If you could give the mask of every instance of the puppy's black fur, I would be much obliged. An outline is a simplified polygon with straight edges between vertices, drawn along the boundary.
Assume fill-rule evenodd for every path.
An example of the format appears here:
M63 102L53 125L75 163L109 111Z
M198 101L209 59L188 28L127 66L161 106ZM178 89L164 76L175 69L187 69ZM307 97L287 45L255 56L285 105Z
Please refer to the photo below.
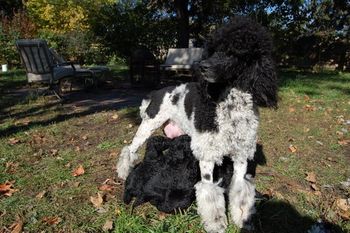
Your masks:
M195 191L194 186L200 179L199 163L193 156L190 146L190 137L186 135L171 139L159 136L151 137L147 142L145 157L143 161L136 166L129 175L125 183L124 200L126 204L130 203L133 197L135 197L134 207L142 204L148 202L157 207L158 210L168 213L174 212L175 210L188 208L195 199ZM221 167L216 166L214 172L214 180L222 179L220 186L226 189L229 186L233 172L233 164L229 158L225 158Z

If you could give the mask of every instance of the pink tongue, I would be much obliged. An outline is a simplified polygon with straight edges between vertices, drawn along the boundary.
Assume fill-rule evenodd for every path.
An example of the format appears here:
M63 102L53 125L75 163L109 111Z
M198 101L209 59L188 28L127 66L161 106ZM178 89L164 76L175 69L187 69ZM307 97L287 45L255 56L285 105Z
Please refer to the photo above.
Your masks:
M186 134L172 121L170 121L164 128L164 132L167 137L171 139L173 139L173 138Z

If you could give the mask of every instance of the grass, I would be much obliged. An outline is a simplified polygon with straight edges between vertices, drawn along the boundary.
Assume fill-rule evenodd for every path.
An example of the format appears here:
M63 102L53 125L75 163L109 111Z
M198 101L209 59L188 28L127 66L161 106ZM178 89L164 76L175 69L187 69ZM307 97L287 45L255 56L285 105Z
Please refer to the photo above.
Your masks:
M131 140L136 131L139 120L137 116L137 108L131 108L93 112L81 112L66 105L59 104L48 97L31 96L20 98L9 93L10 89L26 87L25 77L23 71L14 71L0 76L0 184L10 180L17 191L10 197L0 195L0 232L9 232L12 224L20 219L24 224L22 229L26 232L101 232L107 220L113 221L113 232L204 232L194 204L186 211L172 215L167 215L159 212L153 207L147 204L137 208L132 212L131 207L122 203L123 184L115 178L115 165L118 154L125 143ZM350 197L350 190L342 187L340 183L350 177L350 145L341 145L343 141L350 138L350 127L346 122L350 117L350 74L321 73L317 74L290 71L280 73L280 101L278 110L261 109L261 122L258 142L262 147L267 164L257 167L256 181L257 189L271 199L257 203L257 212L253 220L256 232L272 233L283 232L293 233L306 232L318 218L330 223L336 232L350 232L350 224L336 205L338 199L346 199ZM103 196L103 205L97 209L90 201L90 197L96 197L99 191ZM311 183L305 180L306 173L315 173L317 192L311 187ZM85 174L76 177L71 174L80 164L85 168ZM112 191L98 190L104 182L112 187ZM239 231L234 225L230 224L227 232L238 233ZM288 149L292 144L297 150L293 153Z

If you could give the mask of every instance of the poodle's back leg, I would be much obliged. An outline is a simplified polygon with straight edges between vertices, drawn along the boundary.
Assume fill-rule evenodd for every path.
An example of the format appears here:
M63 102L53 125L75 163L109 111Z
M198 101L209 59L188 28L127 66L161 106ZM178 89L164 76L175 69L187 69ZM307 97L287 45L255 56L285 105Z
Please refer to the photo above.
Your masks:
M145 117L142 122L138 129L136 134L133 139L131 144L129 146L125 146L121 151L117 165L117 172L119 178L126 179L129 173L134 161L138 159L137 151L140 146L151 136L153 132L168 120L168 116L159 114L153 118Z
M195 185L196 191L196 197L198 208L197 210L200 216L205 229L208 232L222 233L226 231L227 221L225 212L225 208L224 189L219 186L218 183L213 183L213 178L214 162L200 161L201 181Z

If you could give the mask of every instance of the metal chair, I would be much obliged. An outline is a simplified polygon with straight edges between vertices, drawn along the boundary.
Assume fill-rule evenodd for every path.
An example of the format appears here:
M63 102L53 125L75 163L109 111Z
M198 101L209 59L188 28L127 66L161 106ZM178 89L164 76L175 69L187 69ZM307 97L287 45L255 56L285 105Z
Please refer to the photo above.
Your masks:
M89 82L94 81L94 71L88 69L76 68L72 62L54 63L54 59L52 56L45 40L39 39L23 39L16 41L16 46L20 55L21 60L26 70L27 79L29 83L41 83L48 84L47 92L52 92L57 98L61 99L60 90L59 86L62 79L70 77L76 78L78 77L84 79L84 85Z

